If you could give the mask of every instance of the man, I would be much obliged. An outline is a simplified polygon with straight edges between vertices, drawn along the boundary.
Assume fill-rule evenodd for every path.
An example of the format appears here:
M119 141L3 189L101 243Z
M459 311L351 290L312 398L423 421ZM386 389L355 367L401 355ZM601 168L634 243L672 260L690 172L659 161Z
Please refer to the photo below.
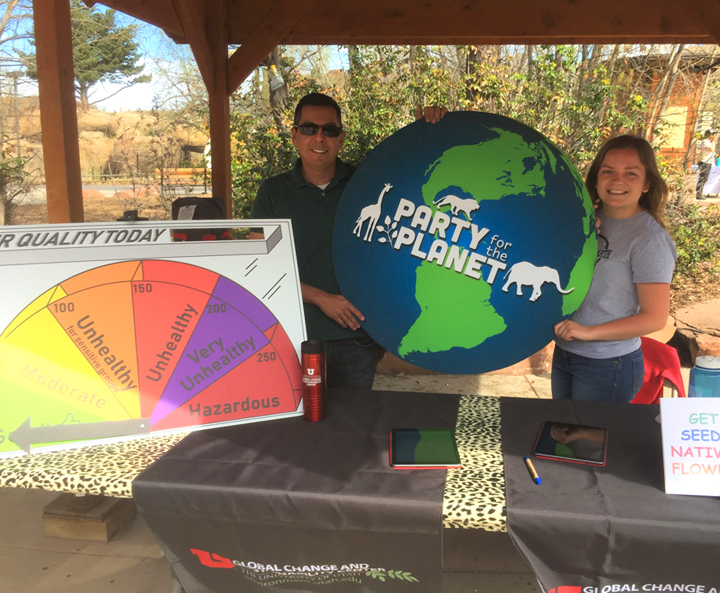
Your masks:
M372 389L376 360L376 344L359 325L365 318L361 312L341 294L335 273L332 254L332 237L335 215L343 192L355 169L337 157L345 139L340 108L332 98L320 93L312 93L302 98L296 107L291 139L300 154L293 170L263 181L258 191L251 214L253 219L290 218L292 223L309 339L325 341L328 387ZM437 107L418 108L417 115L432 123L443 117L447 110ZM263 238L262 233L250 232L250 239Z
M715 156L715 133L711 130L706 130L702 139L698 144L698 149L696 161L698 166L699 172L696 190L696 199L701 200L705 199L702 193L703 188L707 182Z

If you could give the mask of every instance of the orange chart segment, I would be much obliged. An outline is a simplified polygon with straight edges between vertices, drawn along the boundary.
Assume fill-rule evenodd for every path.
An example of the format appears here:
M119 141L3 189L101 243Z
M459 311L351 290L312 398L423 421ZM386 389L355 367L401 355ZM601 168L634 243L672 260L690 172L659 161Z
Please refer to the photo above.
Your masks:
M124 262L114 263L89 270L65 280L61 284L62 288L68 295L97 286L117 282L130 281L136 273L141 263L140 261L128 261Z
M160 281L133 282L133 299L138 357L139 379L141 394L141 411L144 418L151 416L190 339L211 295L189 287Z
M294 391L292 383L279 354L273 344L269 344L193 398L183 404L153 426L153 430L171 429L183 426L199 425L296 411L299 404L299 393ZM298 374L301 367L296 363Z
M78 348L76 344L61 327L51 313L46 309L35 314L18 327L11 335L0 344L0 359L2 363L2 376L5 382L67 406L107 420L124 420L129 418L128 412L119 402ZM42 418L42 409L32 411L33 418Z
M131 282L123 281L92 286L69 295L50 304L48 308L75 343L79 349L123 407L131 418L140 418L139 387L131 289ZM103 280L112 279L106 275ZM107 270L108 266L100 269Z

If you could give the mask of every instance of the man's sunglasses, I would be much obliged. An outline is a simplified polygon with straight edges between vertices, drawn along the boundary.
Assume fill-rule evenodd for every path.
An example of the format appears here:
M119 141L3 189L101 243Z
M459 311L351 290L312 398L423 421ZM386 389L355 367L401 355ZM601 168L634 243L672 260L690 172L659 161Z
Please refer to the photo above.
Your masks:
M330 123L320 126L314 123L309 122L293 126L293 127L298 130L300 134L307 136L315 136L318 132L321 129L324 136L334 138L338 137L342 132L341 128L334 124Z

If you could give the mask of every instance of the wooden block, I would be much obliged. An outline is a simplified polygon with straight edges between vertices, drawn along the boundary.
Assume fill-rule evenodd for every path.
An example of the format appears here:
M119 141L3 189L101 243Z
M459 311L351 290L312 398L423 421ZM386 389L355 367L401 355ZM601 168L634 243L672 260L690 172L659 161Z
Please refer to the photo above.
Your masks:
M132 521L136 514L136 509L132 499L115 498L98 495L88 495L80 497L65 492L48 504L43 510L44 535L51 537L79 539L108 542L117 532Z

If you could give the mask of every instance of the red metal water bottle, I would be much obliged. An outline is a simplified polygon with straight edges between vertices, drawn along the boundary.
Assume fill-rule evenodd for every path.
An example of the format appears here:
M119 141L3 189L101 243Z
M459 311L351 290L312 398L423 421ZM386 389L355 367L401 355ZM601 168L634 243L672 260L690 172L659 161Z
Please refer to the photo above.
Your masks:
M324 341L314 340L302 342L301 351L303 374L303 395L304 417L306 421L316 422L325 419L326 364Z

